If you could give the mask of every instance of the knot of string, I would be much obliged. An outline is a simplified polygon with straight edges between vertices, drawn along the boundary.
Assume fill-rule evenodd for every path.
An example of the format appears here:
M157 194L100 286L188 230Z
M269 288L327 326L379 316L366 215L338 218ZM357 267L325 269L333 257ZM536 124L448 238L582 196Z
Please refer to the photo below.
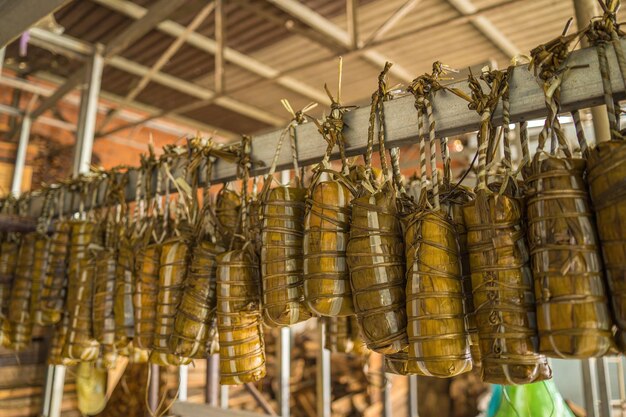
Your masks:
M372 95L368 132L368 138L367 149L365 157L366 173L366 178L371 181L372 175L372 165L371 167L374 139L374 131L377 125L377 136L379 147L379 152L381 167L385 181L389 180L389 172L385 150L385 123L384 102L392 98L387 86L387 74L393 63L387 62L378 77L378 88Z
M558 116L561 107L560 100L561 85L564 76L568 70L567 62L569 58L573 41L579 38L579 33L567 35L571 19L566 26L561 36L545 44L539 46L531 51L531 62L529 68L534 70L536 76L543 82L544 98L548 114L538 140L538 155L543 149L547 138L551 136L551 153L556 155L557 145L567 157L572 157L566 138L559 121Z
M436 162L436 129L431 98L433 93L443 88L440 82L448 71L448 67L437 61L433 65L431 74L425 74L413 80L413 81L406 90L415 96L415 107L417 111L420 161L420 175L421 189L427 187L428 181L426 163L426 133L424 127L425 123L428 127L430 161L431 183L433 198L433 205L435 209L439 209L440 205L439 191L440 185L439 177ZM423 200L428 204L428 198Z

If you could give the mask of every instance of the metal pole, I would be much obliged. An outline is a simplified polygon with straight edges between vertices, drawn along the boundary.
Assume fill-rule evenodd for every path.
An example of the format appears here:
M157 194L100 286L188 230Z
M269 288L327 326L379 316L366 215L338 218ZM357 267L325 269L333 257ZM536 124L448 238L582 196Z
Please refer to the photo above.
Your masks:
M207 371L206 380L207 378L205 397L205 402L213 407L217 407L219 402L219 354L211 354L207 360Z
M62 365L54 365L53 382L52 380L51 388L49 413L49 417L60 417L61 413L62 399L63 397L64 383L66 367Z
M149 409L147 415L148 416L152 416L156 413L159 401L160 381L160 369L158 365L154 364L150 364L150 377L148 389L148 405Z
M573 0L576 17L577 27L580 29L586 27L592 18L601 15L597 0ZM592 114L594 131L596 143L602 141L610 140L610 130L606 105L601 106L597 106L590 109ZM584 36L581 41L581 47L589 47L589 42Z
M409 417L419 417L418 408L418 381L416 375L410 375L408 383L409 403Z
M103 52L104 46L99 44L94 47L94 53L92 56L87 73L86 87L81 94L81 101L78 126L77 131L77 138L74 160L74 167L73 171L75 175L82 173L89 172L94 138L95 134L98 100L100 92L102 72L104 63Z
M598 386L598 394L600 416L612 416L610 377L607 358L602 357L596 359Z
M229 404L229 386L225 385L221 385L220 388L220 407L223 409L228 409Z
M5 59L6 47L2 47L1 49L0 47L0 76L1 74L3 69L4 59Z
M178 399L181 401L187 401L188 395L188 365L181 365L179 368L179 392Z
M581 360L581 364L583 385L584 402L587 417L598 417L596 398L596 388L597 382L594 358Z
M280 386L279 397L279 415L283 417L290 417L290 369L291 363L290 359L291 353L291 329L288 327L283 327L280 329L279 354Z
M32 123L30 115L26 114L23 116L21 129L14 170L11 188L11 191L14 196L19 196L21 192L23 176L26 161L27 151Z
M331 360L330 351L324 347L324 343L326 336L326 324L322 318L318 318L318 338L320 345L318 352L316 387L317 393L317 413L318 417L331 417Z
M384 371L385 366L384 365L384 358L382 361L382 366L381 373L383 381L382 399L383 401L383 417L391 417L393 414L392 410L391 393L391 388L392 384L390 379Z
M218 94L223 94L225 87L225 62L224 58L225 40L226 33L225 30L225 21L224 4L223 0L215 0L215 21L214 26L216 43L215 62L215 92Z
M50 405L52 390L52 386L54 378L54 365L47 365L46 378L44 390L44 397L42 407L42 414L41 412L42 417L48 417L50 412Z

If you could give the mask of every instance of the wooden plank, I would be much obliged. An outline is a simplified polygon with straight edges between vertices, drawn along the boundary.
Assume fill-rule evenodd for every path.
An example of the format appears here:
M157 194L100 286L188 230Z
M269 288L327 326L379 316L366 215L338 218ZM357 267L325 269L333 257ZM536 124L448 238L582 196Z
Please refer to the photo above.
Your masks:
M563 112L603 104L603 93L596 48L587 48L572 52L568 65L573 69L567 72L562 84L561 103ZM468 109L468 102L445 90L435 93L432 102L438 137L446 137L476 131L481 120L476 112ZM524 66L514 68L510 83L511 123L541 117L546 113L543 91L533 74ZM389 147L397 147L416 143L418 128L413 96L403 96L385 103L386 121L386 142ZM362 154L366 148L369 113L369 108L360 108L345 114L345 123L346 155L351 156ZM302 166L318 162L323 156L327 145L312 122L297 127L299 161ZM252 137L253 175L259 175L267 172L282 133L282 129ZM607 53L613 90L618 99L624 97L625 89L614 52L611 48ZM236 178L236 165L218 160L213 170L213 183L227 182ZM277 164L277 171L291 168L292 161L290 146L283 146ZM126 194L127 201L134 200L137 171L132 170ZM33 199L30 212L33 217L40 213L43 199L38 197ZM76 211L79 199L68 197L65 207L69 210ZM467 81L460 81L451 85L468 93ZM102 204L106 186L104 183L98 192L97 205ZM495 125L501 123L502 115L500 107L493 116ZM621 43L626 49L626 39ZM339 158L336 152L332 158Z
M19 36L38 21L54 11L70 0L21 0L17 1L11 0L2 0L0 3L0 16L2 16L3 22L0 26L0 47L3 47Z

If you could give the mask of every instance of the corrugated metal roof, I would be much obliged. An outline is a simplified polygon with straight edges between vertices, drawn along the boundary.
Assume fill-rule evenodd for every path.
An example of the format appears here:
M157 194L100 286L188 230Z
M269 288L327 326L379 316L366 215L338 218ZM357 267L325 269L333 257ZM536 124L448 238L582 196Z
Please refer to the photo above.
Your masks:
M335 92L337 74L336 47L329 48L328 41L319 43L320 35L264 0L232 0L225 3L227 45L236 51L247 55L321 92L325 81ZM416 76L430 70L433 61L438 60L460 69L492 60L502 67L508 66L511 57L506 55L446 0L423 0L382 38L393 39L407 33L412 35L376 46L378 52ZM474 5L487 19L523 53L559 34L568 18L574 14L572 2L561 0L471 0ZM68 35L90 42L106 43L135 20L93 1L76 0L57 12L55 16ZM303 107L310 99L229 62L226 66L226 82L227 94L245 104L257 107L278 117L288 119L279 99L288 98L294 107ZM163 68L162 72L209 89L213 88L214 56L186 43ZM367 103L374 88L379 68L352 52L345 55L343 94L344 104ZM233 131L252 132L268 128L267 124L233 112L216 105L209 105L186 113L189 117ZM360 0L358 11L358 25L361 39L366 39L407 0ZM151 66L175 39L171 36L155 29L129 47L122 56L147 67ZM199 100L152 81L136 100L168 111ZM32 65L62 76L70 75L81 63L65 58L59 59L37 47L31 47L29 53ZM124 97L140 78L108 66L104 71L102 89ZM336 0L302 0L304 4L346 30L345 2ZM207 3L203 0L190 0L169 18L182 25L188 24L200 8ZM210 38L214 37L214 20L212 16L199 26L196 32ZM133 0L138 6L149 7L157 0ZM9 58L18 55L14 44L8 50ZM626 18L626 10L620 13L620 19Z

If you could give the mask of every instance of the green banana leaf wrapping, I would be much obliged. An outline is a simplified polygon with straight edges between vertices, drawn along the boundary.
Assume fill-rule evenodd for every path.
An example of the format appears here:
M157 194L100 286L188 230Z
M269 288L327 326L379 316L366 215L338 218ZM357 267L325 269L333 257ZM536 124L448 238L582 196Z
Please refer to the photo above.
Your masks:
M354 314L354 310L346 254L350 223L350 202L353 196L349 188L341 182L334 180L315 182L307 200L307 206L304 225L304 293L306 303L310 311L323 316L345 316Z
M384 355L384 362L385 372L394 374L399 375L406 376L410 374L408 367L408 346L402 351L391 354Z
M133 297L134 315L134 343L136 347L143 349L151 349L153 344L156 315L157 298L159 289L159 269L161 253L161 244L150 244L141 249L138 258L137 266L139 268Z
M469 252L467 241L467 228L463 216L463 206L474 198L473 192L468 188L461 186L451 188L449 185L442 190L442 204L444 212L448 213L454 224L456 231L459 245L463 291L465 306L467 330L470 338L470 348L472 359L474 372L480 373L481 362L478 331L476 323L473 298Z
M8 318L8 314L11 297L11 290L15 277L15 273L19 248L19 244L13 240L4 240L0 245L0 345L5 346L9 346L10 342L10 324Z
M203 241L196 245L193 250L191 262L180 305L176 317L173 333L169 341L170 349L174 354L185 357L205 358L207 339L210 335L210 328L215 312L217 302L216 295L216 264L215 257L224 250L215 244L208 241Z
M54 325L54 330L49 349L47 363L50 365L61 365L70 366L75 365L79 362L77 361L63 356L63 349L67 339L69 320L69 316L67 312L63 312L62 317L56 325Z
M227 247L234 234L237 227L239 215L241 208L241 199L238 193L232 190L222 188L219 192L216 199L215 213L218 224L218 228L222 235L222 243ZM239 224L239 229L242 227Z
M622 352L626 352L626 261L626 196L626 141L613 140L606 142L600 142L590 153L588 160L588 180L591 197L595 211L598 235L602 246L602 252L608 285L610 291L614 318L618 328L616 337L618 346Z
M92 221L82 220L72 220L71 225L71 235L69 257L68 290L67 297L67 309L69 317L67 337L63 349L63 357L83 361L95 361L99 355L99 344L93 337L92 305L93 301L92 295L96 272L96 267L92 250L90 246L99 244L98 233L98 224Z
M334 353L350 353L359 356L365 356L370 353L363 338L355 316L348 316L346 317L322 317L326 324L326 329L324 347Z
M51 241L47 236L39 235L36 240L35 245L35 250L32 274L32 285L30 305L30 315L32 323L42 326L46 324L41 307L41 298L43 283L45 279L49 257L49 253Z
M356 316L349 316L350 336L352 340L353 345L352 351L354 355L361 356L365 356L369 355L370 351L364 339L362 334L362 330L360 327Z
M35 263L36 249L36 245L39 235L35 231L22 236L17 257L17 264L15 272L15 278L11 290L8 314L8 318L10 325L10 347L13 351L18 352L23 350L30 344L33 326L30 311L30 303L32 291L33 273ZM37 260L41 263L41 257Z
M135 278L135 257L133 243L130 237L125 233L121 233L119 239L119 243L117 259L114 300L115 335L116 345L118 349L126 346L134 338L133 290Z
M468 241L476 322L479 334L482 363L482 377L485 382L507 385L536 382L551 378L551 371L546 358L537 353L538 344L532 275L528 264L529 256L522 225L522 206L519 199L511 197L508 192L499 194L486 190L477 195L476 199L463 208L464 219L468 230Z
M101 349L101 356L106 367L114 366L117 358L117 350L115 344L115 338L114 295L116 280L116 265L115 252L110 249L105 249L100 252L95 260L96 270L93 299L93 330L94 338L99 342Z
M252 242L253 247L258 258L260 256L262 248L262 239L261 239L263 220L263 205L261 201L257 197L254 197L248 202L249 214L248 222L249 220L250 239Z
M226 252L217 256L217 320L219 340L220 364L220 385L235 385L258 381L266 375L264 344L260 307L260 285L259 268L252 250L243 249Z
M408 282L406 288L409 350L408 372L424 376L451 377L472 370L472 364L469 343L465 322L463 289L459 249L455 226L443 212L431 210L419 210L408 217L405 234L407 273Z
M306 190L294 187L278 187L271 190L263 206L263 213L261 263L261 267L263 290L263 316L265 324L271 327L288 326L310 319L311 314L304 302L303 275L303 244L305 200Z
M528 227L527 234L534 278L539 342L539 351L548 356L563 358L585 358L602 356L608 352L613 343L611 330L612 324L604 282L601 254L587 188L584 180L585 160L547 156L540 159L536 157L524 172L527 188L527 215Z
M54 223L49 252L49 257L44 280L41 291L41 306L42 322L46 325L52 325L60 322L64 309L67 289L68 273L68 258L70 246L71 224L69 221L62 220Z
M174 330L174 325L183 290L183 286L187 273L189 250L188 242L181 238L173 238L163 243L161 251L159 270L159 282L156 307L156 314L154 332L150 362L162 366L172 365L177 366L190 363L191 359L172 354L167 343ZM146 263L145 257L142 262Z
M349 241L347 247L347 256L354 307L361 332L368 348L379 353L388 354L401 351L408 343L406 329L407 322L405 293L406 283L404 263L404 248L401 224L398 215L396 203L395 190L388 188L384 188L374 194L368 193L352 200L352 210Z

